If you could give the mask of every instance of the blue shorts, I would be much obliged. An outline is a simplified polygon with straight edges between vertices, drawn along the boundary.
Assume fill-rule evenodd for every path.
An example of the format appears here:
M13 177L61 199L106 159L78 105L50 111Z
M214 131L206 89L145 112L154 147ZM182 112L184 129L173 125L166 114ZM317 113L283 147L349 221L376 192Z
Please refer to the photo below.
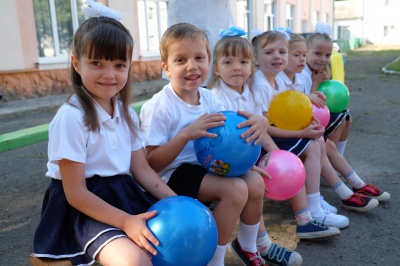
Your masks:
M330 113L330 120L325 130L324 135L328 137L336 130L336 128L340 126L345 119L348 121L349 121L350 117L350 111L348 108L340 113Z

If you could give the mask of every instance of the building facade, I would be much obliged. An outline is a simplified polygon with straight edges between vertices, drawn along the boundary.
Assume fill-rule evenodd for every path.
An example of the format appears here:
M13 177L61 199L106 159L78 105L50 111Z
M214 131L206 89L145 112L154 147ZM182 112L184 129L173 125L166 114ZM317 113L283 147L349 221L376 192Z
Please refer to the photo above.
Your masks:
M6 101L21 98L31 98L69 92L70 48L73 34L79 25L85 18L82 14L85 0L2 0L0 4L0 33L1 37L0 48L0 92ZM138 82L161 78L161 65L158 48L158 44L161 36L168 26L168 0L97 0L107 6L123 13L122 23L130 30L135 41L132 69L133 79ZM218 1L230 1L234 18L236 25L246 29L250 37L251 32L255 29L263 31L279 27L288 27L294 32L311 32L315 23L319 21L333 24L334 5L332 0L214 0Z

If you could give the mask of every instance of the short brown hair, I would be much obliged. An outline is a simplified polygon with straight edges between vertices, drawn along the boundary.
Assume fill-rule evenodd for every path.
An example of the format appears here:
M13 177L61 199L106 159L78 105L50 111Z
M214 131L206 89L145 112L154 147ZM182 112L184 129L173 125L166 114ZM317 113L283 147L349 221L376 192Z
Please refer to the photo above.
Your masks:
M162 62L166 63L168 59L168 48L175 43L185 40L201 40L205 41L208 56L210 59L211 53L210 48L207 36L204 31L189 23L178 23L171 26L166 30L162 36L159 47L160 51L161 59Z

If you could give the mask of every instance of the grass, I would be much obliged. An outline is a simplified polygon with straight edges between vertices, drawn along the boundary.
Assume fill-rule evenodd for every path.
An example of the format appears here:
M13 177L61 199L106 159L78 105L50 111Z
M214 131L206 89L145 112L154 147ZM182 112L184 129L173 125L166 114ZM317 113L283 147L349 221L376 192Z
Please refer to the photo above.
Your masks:
M396 71L400 72L400 58L399 56L396 60L386 66L386 69L389 70Z

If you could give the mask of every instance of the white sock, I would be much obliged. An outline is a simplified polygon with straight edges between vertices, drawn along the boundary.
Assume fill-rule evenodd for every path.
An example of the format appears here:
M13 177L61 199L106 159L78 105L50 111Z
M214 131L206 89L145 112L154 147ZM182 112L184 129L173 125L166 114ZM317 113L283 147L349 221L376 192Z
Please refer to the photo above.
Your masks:
M256 246L257 244L257 249L260 253L262 256L266 256L268 254L268 250L269 248L272 244L272 242L266 230L257 235Z
M313 220L310 210L307 208L300 210L296 212L295 213L295 217L297 224L297 225L301 226L306 224L310 221Z
M345 149L347 142L347 140L343 141L339 141L336 145L336 147L340 155L341 154L343 157Z
M344 177L351 186L357 189L359 189L365 186L366 184L357 174L354 170L353 170L344 176Z
M336 194L343 200L345 200L349 198L354 194L353 191L352 191L340 180L333 188Z
M312 216L318 216L325 215L325 213L321 206L320 201L320 192L316 192L318 193L308 194L307 193L308 207Z
M259 223L258 223L254 225L247 225L243 223L240 220L239 226L238 241L243 250L254 253L257 251L256 244L257 235L259 226Z
M223 245L225 246L219 245L217 245L217 247L213 257L209 263L208 262L208 266L224 266L224 264L225 256L228 245Z

